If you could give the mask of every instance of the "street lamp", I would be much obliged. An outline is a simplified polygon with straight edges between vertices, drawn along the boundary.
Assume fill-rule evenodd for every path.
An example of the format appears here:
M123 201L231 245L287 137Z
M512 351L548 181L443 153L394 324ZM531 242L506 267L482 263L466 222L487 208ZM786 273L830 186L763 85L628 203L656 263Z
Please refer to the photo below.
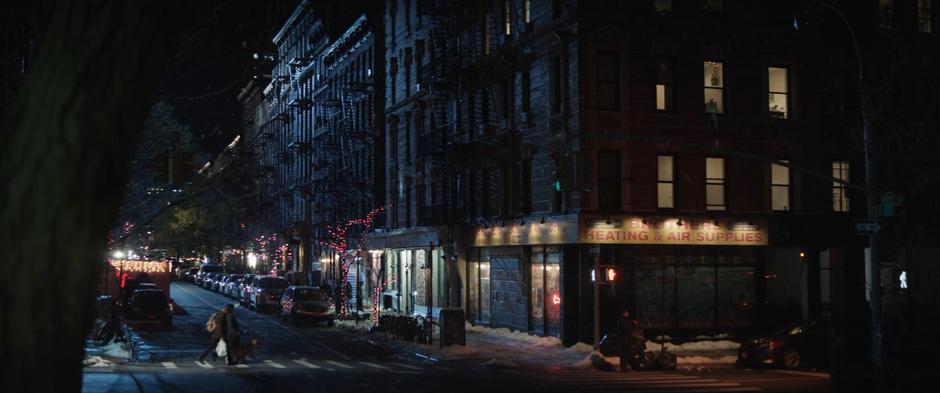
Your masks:
M866 85L861 55L857 39L854 30L846 17L834 6L824 1L816 4L833 12L843 23L851 38L856 58L858 70L858 91L861 108L862 123L863 150L865 173L866 217L870 222L876 207L876 191L872 184L873 180L872 160L870 145L871 133L870 128L871 116L869 112L869 93ZM871 310L872 360L876 378L880 378L881 371L883 366L883 354L881 289L881 272L877 244L877 235L872 231L868 235L870 266L870 292Z

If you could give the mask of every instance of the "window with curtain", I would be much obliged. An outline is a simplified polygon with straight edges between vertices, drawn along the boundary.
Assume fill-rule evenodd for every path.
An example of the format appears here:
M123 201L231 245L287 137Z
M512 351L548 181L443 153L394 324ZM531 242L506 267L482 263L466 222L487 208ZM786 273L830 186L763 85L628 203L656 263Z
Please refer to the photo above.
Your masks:
M670 111L674 109L673 98L673 61L669 58L659 57L656 62L656 109L662 111Z
M845 184L837 182L833 182L832 194L833 202L833 212L849 212L849 201ZM832 176L837 179L844 181L849 181L849 163L846 161L833 161L832 166Z
M788 89L788 69L783 67L768 67L768 109L770 117L774 118L783 119L789 118L788 103L789 98Z
M918 31L922 33L932 33L933 29L933 19L932 6L933 0L917 0L917 21Z
M662 155L658 157L658 173L657 196L659 208L671 208L675 207L674 200L675 196L674 167L674 156Z
M705 113L724 114L724 109L723 101L724 95L724 86L723 63L714 61L704 61L704 103Z

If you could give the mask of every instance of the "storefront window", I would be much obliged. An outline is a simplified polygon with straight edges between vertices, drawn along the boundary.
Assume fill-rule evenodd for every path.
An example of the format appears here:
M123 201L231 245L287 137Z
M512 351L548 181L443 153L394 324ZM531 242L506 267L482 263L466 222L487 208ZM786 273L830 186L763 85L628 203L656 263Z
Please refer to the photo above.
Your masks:
M718 283L718 316L720 326L731 327L747 326L751 323L754 298L753 267L735 267L719 266L717 271Z
M426 263L426 254L425 250L416 250L415 261L414 267L416 272L415 277L415 305L425 307L427 306L428 275L428 271Z
M481 307L480 314L480 322L489 323L490 319L490 262L482 262L479 264L480 274L480 303Z
M636 258L637 264L635 278L636 298L637 310L635 310L636 318L648 327L659 328L672 327L675 320L675 258L668 255L641 255Z
M531 283L530 287L531 313L530 311L531 331L537 334L541 334L544 329L545 307L545 275L544 254L541 248L534 248L532 252L531 264L530 271Z
M478 320L479 314L479 286L480 282L479 277L479 263L475 262L468 264L468 292L466 305L468 316L467 314L467 319L471 321Z
M562 300L560 289L560 252L549 252L546 264L546 272L545 276L546 288L546 316L547 334L554 336L560 335L560 327L561 325L560 312Z
M686 266L678 267L677 274L678 281L677 290L678 314L680 327L697 328L709 328L714 326L715 306L715 268L711 266ZM691 258L694 262L697 258Z

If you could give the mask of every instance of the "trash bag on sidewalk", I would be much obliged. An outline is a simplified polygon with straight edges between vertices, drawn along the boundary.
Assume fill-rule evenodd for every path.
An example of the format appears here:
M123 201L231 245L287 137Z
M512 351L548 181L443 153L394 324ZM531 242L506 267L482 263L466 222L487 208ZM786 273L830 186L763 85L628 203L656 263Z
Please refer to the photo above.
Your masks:
M220 339L215 349L217 356L222 357L226 357L227 355L227 347L226 343L224 339Z

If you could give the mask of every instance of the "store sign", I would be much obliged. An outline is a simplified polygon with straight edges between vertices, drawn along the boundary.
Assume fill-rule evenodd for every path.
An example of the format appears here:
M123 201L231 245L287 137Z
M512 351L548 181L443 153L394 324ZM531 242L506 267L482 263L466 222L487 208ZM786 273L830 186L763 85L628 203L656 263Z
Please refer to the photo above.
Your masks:
M577 234L577 224L573 218L569 221L559 218L550 218L545 223L533 221L523 224L516 222L505 224L495 224L491 226L478 226L475 230L473 245L478 246L503 246L537 244L563 244L576 242Z
M166 273L170 272L170 266L169 262L165 261L135 260L109 260L110 264L117 270L125 272L135 272L158 273Z
M670 217L649 218L629 216L620 216L616 217L584 218L580 226L579 243L626 244L708 245L756 246L768 244L765 221L759 220L707 219L700 218Z

